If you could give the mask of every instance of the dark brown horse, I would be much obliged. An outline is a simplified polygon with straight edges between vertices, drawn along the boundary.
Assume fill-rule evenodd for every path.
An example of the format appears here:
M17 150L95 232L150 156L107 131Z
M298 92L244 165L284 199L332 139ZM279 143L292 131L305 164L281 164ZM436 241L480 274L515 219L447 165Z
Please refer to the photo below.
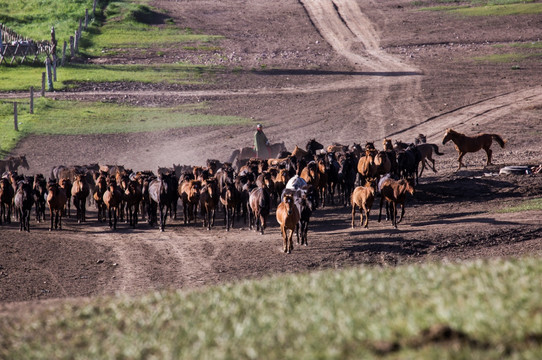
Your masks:
M27 170L30 168L25 155L20 155L18 156L12 156L7 159L8 163L8 171L17 171L19 167L22 167Z
M11 223L11 213L13 200L15 192L10 182L7 178L0 178L0 226L2 222Z
M405 179L397 180L389 178L384 180L379 184L381 196L380 207L378 222L381 222L382 205L386 202L386 213L388 216L388 204L389 206L390 217L392 221L392 225L397 229L397 224L401 222L405 212L405 208L406 194L409 193L413 195L415 190L411 181ZM397 205L401 205L402 210L399 220L397 220Z
M99 175L96 180L94 193L93 195L98 213L98 222L106 221L106 206L103 200L103 196L107 189L107 183L105 175Z
M14 205L17 212L18 210L20 225L20 231L25 231L30 232L30 218L31 210L33 205L32 184L25 180L21 180L17 185L17 190L15 194L14 201Z
M256 230L260 232L263 236L264 230L267 225L267 219L269 215L271 206L271 198L268 189L265 187L257 187L250 192L249 201L249 224L251 231L255 224Z
M141 184L135 179L129 181L126 190L124 190L124 201L126 205L126 209L128 221L131 227L135 228L138 222L138 214L141 201L143 197Z
M506 142L500 135L494 134L480 134L472 137L460 133L450 128L448 128L445 133L442 143L445 144L450 140L454 143L455 147L459 154L458 161L459 164L457 170L459 170L462 166L466 166L462 163L462 159L467 152L476 152L482 149L486 152L487 158L487 165L491 165L492 156L492 152L491 148L493 138L504 149Z
M175 178L167 174L161 174L159 177L151 181L148 189L150 201L151 213L151 226L157 221L157 212L159 212L160 219L159 226L159 231L164 231L168 212L175 196L177 189Z
M48 188L47 203L49 207L51 220L50 231L54 229L62 229L62 218L67 199L65 191L56 181L49 181Z
M229 231L230 227L234 228L234 219L235 221L234 213L240 200L240 196L239 192L236 187L234 182L227 181L221 191L220 196L220 200L223 205L225 209L225 216L226 230Z
M201 214L203 218L203 226L210 230L212 226L214 226L216 210L218 206L219 198L218 188L217 184L216 179L212 178L203 181L203 185L200 191L200 208Z
M34 181L33 190L33 194L35 206L36 220L39 224L42 220L45 221L46 219L45 210L46 206L47 188L47 182L43 174L37 174Z

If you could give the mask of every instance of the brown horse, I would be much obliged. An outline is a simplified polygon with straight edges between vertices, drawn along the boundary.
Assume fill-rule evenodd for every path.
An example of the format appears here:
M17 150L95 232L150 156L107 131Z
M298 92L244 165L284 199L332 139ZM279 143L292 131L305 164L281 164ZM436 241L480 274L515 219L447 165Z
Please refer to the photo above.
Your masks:
M249 201L249 226L252 231L255 224L256 228L256 231L260 231L263 236L264 230L267 225L267 219L269 215L271 206L271 198L268 189L265 187L259 187L254 189L250 192Z
M115 179L111 179L107 189L103 195L103 201L106 206L108 211L109 227L114 230L116 230L119 207L122 201L123 197L122 192L120 188L116 183Z
M62 188L63 188L67 198L67 202L65 212L66 213L68 218L71 216L71 207L70 203L72 194L72 185L73 187L72 181L68 178L62 178L59 183Z
M203 226L210 230L212 226L214 226L216 211L218 204L219 198L217 181L213 178L210 178L203 181L202 186L199 197L200 201L200 211L203 218Z
M197 207L200 201L200 197L201 181L197 180L189 180L181 182L178 188L178 192L182 200L183 205L183 209L184 223L185 225L193 220L196 225L197 211Z
M421 161L422 167L418 176L421 177L426 164L430 168L436 173L437 171L435 167L435 162L432 156L434 150L435 154L440 156L445 154L439 152L438 146L436 144L426 143L420 143L416 146L421 156ZM432 162L432 167L429 163L428 160Z
M106 221L106 206L103 200L103 196L107 189L107 183L105 175L100 175L96 180L95 190L93 196L98 212L98 222Z
M26 180L21 180L17 185L17 190L15 194L14 201L14 205L17 212L18 210L20 225L20 231L26 230L24 231L30 232L30 217L31 211L34 201L32 194L32 183Z
M227 181L221 191L220 196L220 202L224 205L225 211L224 217L225 215L226 230L229 231L230 227L234 227L234 213L237 206L240 201L240 194L236 187L234 182Z
M39 224L43 218L44 222L46 219L45 210L46 206L47 188L47 182L43 174L37 174L34 181L33 188L33 194L35 206L36 220Z
M140 204L143 198L141 185L135 178L134 180L130 180L124 193L124 201L126 205L127 216L129 224L134 228L135 228L138 222L138 215Z
M494 134L480 134L472 137L460 133L450 128L448 128L445 133L442 143L445 144L450 140L454 143L455 147L459 154L458 161L459 164L457 170L459 170L462 166L466 166L462 163L462 159L467 152L476 152L482 149L486 152L487 158L487 165L491 165L492 155L492 151L490 148L492 144L492 140L495 139L499 145L504 149L506 142L500 135Z
M24 169L29 170L29 165L28 163L25 155L20 155L18 156L12 156L7 159L9 161L8 165L9 167L8 171L17 171L19 167L23 167Z
M71 193L73 200L74 205L76 208L76 215L78 223L85 222L86 220L86 200L90 192L90 189L86 178L86 174L80 174L75 175L75 179L71 189Z
M294 198L292 194L287 193L283 197L281 202L278 206L276 212L276 218L280 226L283 239L283 251L290 254L293 249L293 235L300 220L300 214L298 208L294 202ZM287 232L290 231L290 234Z
M352 230L355 226L355 219L356 205L360 210L360 225L368 229L369 214L374 201L375 195L375 181L367 183L365 186L359 186L355 188L351 196L352 215L351 220L351 224ZM366 218L365 223L363 221L364 213Z
M257 154L253 147L242 147L244 148L234 150L227 162L232 163L237 159L241 159L256 158ZM285 142L281 142L279 143L274 143L267 146L268 153L269 155L265 158L274 158L278 156L282 151L286 151Z
M62 230L62 218L65 206L67 201L67 197L64 189L55 181L49 181L48 188L47 203L49 207L51 220L50 231L58 229Z
M390 205L390 217L392 221L392 225L397 229L397 224L401 222L405 212L404 208L407 192L414 196L414 187L412 183L406 179L396 180L390 178L381 180L383 180L381 184L379 184L381 196L380 207L378 222L382 221L381 220L382 206L386 200L386 213L388 216L388 205ZM402 209L399 221L397 221L397 205L400 204Z
M360 174L362 181L376 180L380 176L391 172L392 164L385 151L377 151L372 143L367 143L365 156L360 157L357 167L358 173Z
M10 182L7 178L1 178L0 181L0 226L3 221L7 223L11 223L11 213L13 201L14 196L15 192Z

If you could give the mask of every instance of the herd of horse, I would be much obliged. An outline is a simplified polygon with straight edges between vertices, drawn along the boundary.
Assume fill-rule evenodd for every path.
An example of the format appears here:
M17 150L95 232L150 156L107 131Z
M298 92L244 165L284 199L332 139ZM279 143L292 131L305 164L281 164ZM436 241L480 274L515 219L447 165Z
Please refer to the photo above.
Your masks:
M443 155L436 144L429 144L421 133L411 144L384 138L381 151L371 142L349 146L335 144L325 147L314 139L309 140L304 149L297 146L289 153L282 142L270 147L270 158L261 160L245 149L236 150L226 162L209 159L205 166L174 166L170 168L158 168L157 174L151 171L134 171L118 165L54 166L47 181L44 175L22 176L17 173L18 167L30 169L25 156L13 157L2 161L3 175L0 181L0 222L11 222L12 213L19 222L21 231L30 231L31 211L34 207L37 222L45 221L48 206L51 230L62 229L62 216L71 216L71 202L76 209L77 223L87 223L86 206L95 203L99 222L107 222L112 230L116 230L118 221L124 221L135 229L140 219L164 231L167 219L177 218L178 201L182 203L184 224L197 224L198 211L202 218L202 225L209 230L213 229L217 211L222 210L226 231L235 226L235 221L241 221L263 234L273 207L283 240L283 251L289 253L293 248L292 234L297 233L297 243L307 245L308 226L312 213L316 208L336 204L352 206L351 227L355 227L356 207L360 212L360 226L368 228L369 214L376 196L380 194L379 223L384 205L387 218L395 229L404 217L407 194L413 195L419 178L426 166L436 172L434 155ZM472 138L448 128L441 143L453 142L459 154L459 170L465 153L485 149L487 156L487 165L491 163L491 143L494 138L503 148L506 141L496 134L482 134ZM398 206L402 211L398 217Z

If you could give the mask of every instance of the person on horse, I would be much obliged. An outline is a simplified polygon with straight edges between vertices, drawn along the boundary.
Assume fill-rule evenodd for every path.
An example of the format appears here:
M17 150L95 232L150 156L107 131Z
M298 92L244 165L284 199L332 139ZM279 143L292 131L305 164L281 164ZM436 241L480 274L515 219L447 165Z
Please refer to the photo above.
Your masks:
M262 129L262 124L257 124L256 128L257 130L254 135L254 150L256 151L257 157L262 159L266 159L270 157L269 152L268 145L269 147L269 142L267 138Z

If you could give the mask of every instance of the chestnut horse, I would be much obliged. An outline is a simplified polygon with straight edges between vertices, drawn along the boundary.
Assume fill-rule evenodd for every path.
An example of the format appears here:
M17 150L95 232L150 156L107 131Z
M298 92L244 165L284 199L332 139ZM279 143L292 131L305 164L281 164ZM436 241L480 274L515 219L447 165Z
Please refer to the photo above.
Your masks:
M300 214L298 208L295 203L293 195L289 193L285 193L281 202L278 206L276 212L276 218L278 223L280 224L281 232L283 239L283 251L290 254L293 249L293 235L300 220ZM290 234L287 232L290 231Z
M506 142L500 135L494 134L480 134L472 137L460 133L450 128L448 128L445 133L442 143L445 144L450 140L455 143L455 147L459 154L458 161L459 164L457 170L459 170L462 166L466 166L462 163L462 159L467 152L476 152L482 149L486 152L487 158L487 165L491 165L492 155L492 151L490 148L492 144L492 140L495 139L499 145L504 149Z
M390 206L389 212L393 227L397 228L397 224L401 222L405 212L404 206L407 192L414 196L414 187L410 180L402 179L397 181L391 178L386 178L379 185L381 194L380 207L378 222L382 221L381 220L382 206L386 200L386 214L388 214L388 203ZM397 204L401 205L402 210L401 213L400 218L397 222Z
M90 192L90 188L87 182L86 174L80 173L75 175L75 178L71 189L71 193L73 200L74 205L76 208L76 215L78 223L85 222L86 220L86 200Z
M54 229L62 229L62 218L65 206L67 201L67 197L64 189L55 181L49 181L48 188L47 203L49 207L51 220L50 231Z
M103 200L108 210L109 228L116 230L118 216L119 212L119 208L123 199L122 191L115 181L112 177L109 183L107 189L103 195Z

